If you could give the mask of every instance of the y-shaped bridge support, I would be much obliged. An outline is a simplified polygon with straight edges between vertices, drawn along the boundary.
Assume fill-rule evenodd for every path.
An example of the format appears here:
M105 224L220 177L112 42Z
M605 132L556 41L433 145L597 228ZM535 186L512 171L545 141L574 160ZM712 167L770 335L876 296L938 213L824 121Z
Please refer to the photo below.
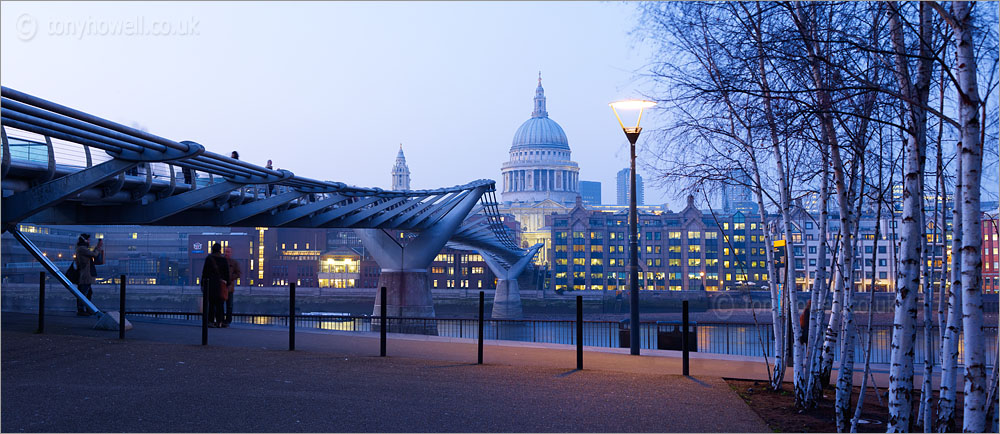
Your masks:
M399 239L382 230L376 229L356 229L357 234L366 248L378 263L382 270L377 287L387 287L387 300L381 300L380 291L377 292L373 313L378 316L383 302L387 303L387 315L391 317L412 317L429 318L435 316L432 295L430 289L428 268L436 256L459 227L470 211L477 203L488 187L480 186L473 189L432 226L424 230L404 246Z
M484 260L498 279L494 299L492 315L492 319L523 319L523 311L519 289L517 280L543 244L539 243L531 247L525 255L512 264L508 265L488 254L481 254Z

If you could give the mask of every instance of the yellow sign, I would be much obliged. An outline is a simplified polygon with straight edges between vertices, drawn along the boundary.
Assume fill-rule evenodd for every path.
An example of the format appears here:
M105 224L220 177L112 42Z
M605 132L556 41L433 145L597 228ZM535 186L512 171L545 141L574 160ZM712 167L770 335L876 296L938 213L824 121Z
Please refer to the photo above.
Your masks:
M776 247L781 247L786 245L786 241L782 239L783 240L776 240L773 242L773 246Z

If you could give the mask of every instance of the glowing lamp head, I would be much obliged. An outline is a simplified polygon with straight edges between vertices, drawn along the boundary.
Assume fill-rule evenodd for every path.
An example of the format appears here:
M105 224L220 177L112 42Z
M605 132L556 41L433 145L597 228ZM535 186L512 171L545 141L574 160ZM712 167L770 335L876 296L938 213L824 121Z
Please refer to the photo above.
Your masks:
M645 100L625 100L609 103L621 127L632 144L636 141L641 130L640 123L643 110L655 106L656 102ZM625 126L619 113L620 109L622 111L638 111L634 128L631 126Z

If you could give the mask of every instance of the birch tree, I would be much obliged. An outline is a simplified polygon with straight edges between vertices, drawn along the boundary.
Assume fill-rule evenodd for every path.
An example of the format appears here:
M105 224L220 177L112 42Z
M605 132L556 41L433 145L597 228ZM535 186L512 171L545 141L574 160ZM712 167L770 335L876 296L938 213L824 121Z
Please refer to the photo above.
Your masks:
M985 343L983 332L982 272L981 247L982 241L980 203L980 185L983 157L982 128L979 117L981 105L977 75L978 67L973 40L974 18L971 2L952 2L950 13L934 1L930 4L950 26L956 49L954 74L957 78L960 147L962 203L955 206L962 206L962 254L961 267L962 315L964 342L964 399L963 432L984 432L986 427L987 392L986 387Z
M910 418L912 409L913 363L915 342L916 300L920 284L920 267L925 239L922 235L923 189L924 164L926 157L926 131L927 113L925 109L929 94L933 60L929 43L932 23L930 8L924 4L919 4L919 52L916 78L911 76L899 4L888 3L890 32L895 62L894 72L898 82L899 90L904 99L907 138L904 165L903 200L901 239L901 271L898 275L890 359L889 415L887 429L891 432L910 432Z

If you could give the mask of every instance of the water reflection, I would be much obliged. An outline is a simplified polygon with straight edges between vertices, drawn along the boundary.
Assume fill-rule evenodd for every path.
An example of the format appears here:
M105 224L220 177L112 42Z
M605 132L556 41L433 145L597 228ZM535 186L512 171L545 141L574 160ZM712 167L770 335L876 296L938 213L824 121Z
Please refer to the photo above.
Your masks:
M775 349L772 325L768 324L702 324L692 325L699 352L760 357L766 355L773 358ZM484 322L483 339L562 344L576 344L576 325L575 321L517 320L488 320ZM436 335L444 337L475 339L479 333L477 320L468 319L390 319L388 332L395 333ZM378 318L332 315L296 317L296 328L341 331L373 332L379 330ZM610 347L628 347L628 332L623 333L617 322L584 322L583 340L584 346ZM890 360L891 325L875 326L871 331L872 346L871 363L888 364ZM661 348L660 338L680 327L673 324L647 324L642 325L640 332L641 348ZM279 316L257 315L237 316L237 322L259 325L287 326L287 318ZM866 328L859 328L855 343L855 363L864 363L868 346L868 336ZM985 332L987 364L991 366L995 363L997 348L996 328L991 328ZM918 329L914 349L916 363L922 363L926 349L923 338L924 330ZM935 328L932 332L932 356L937 360L940 347L940 332ZM964 345L959 340L959 364L963 361ZM839 358L839 345L834 355Z

